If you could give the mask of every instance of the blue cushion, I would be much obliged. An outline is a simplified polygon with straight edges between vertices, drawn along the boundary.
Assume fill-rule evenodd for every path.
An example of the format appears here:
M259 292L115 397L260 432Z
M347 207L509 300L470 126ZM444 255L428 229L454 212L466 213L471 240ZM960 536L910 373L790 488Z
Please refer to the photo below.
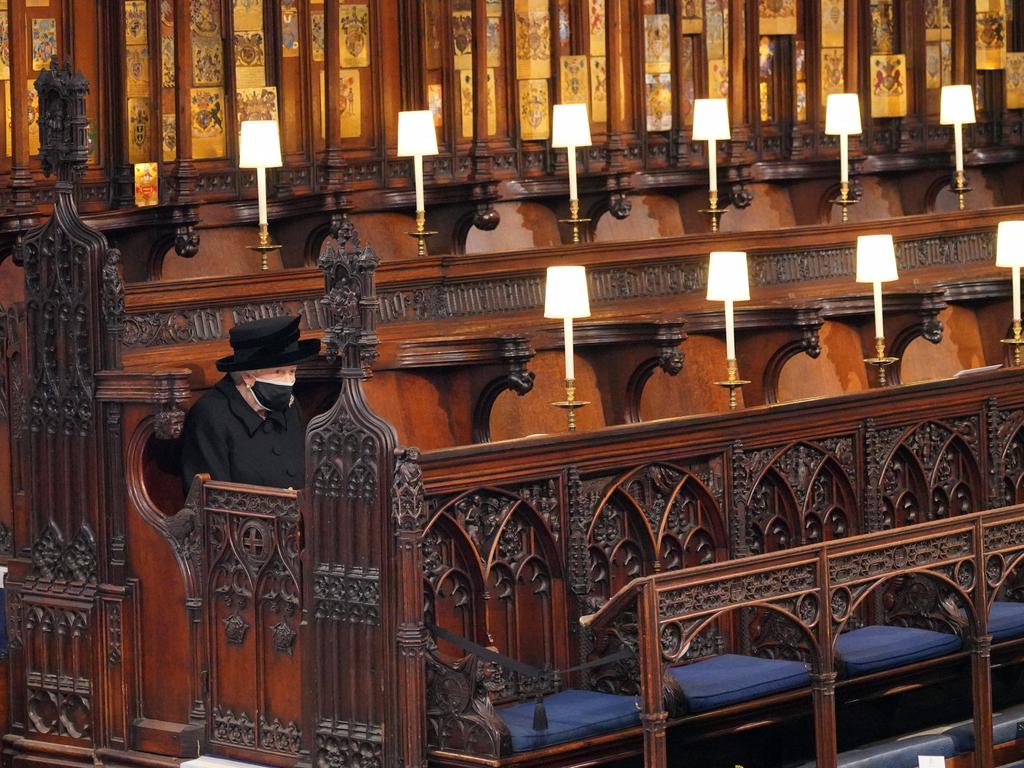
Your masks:
M775 693L809 685L810 681L807 666L802 662L726 654L670 669L670 674L680 683L689 712L700 712Z
M513 752L522 752L612 732L639 724L639 710L636 697L580 690L567 690L544 697L544 703L548 721L548 729L534 731L533 724L535 705L533 701L498 708L497 712L510 730Z
M1007 743L1016 739L1017 735L1017 722L1024 720L1024 704L1019 704L1001 711L993 713L993 744L997 745ZM953 738L957 751L957 755L973 751L975 742L974 737L973 721L969 720L956 724L944 732Z
M1006 640L1024 635L1024 603L1005 601L995 601L992 606L988 621L988 630L995 642Z
M837 654L848 676L856 676L891 668L958 651L962 648L961 639L955 635L922 629L891 626L873 625L841 634L836 645Z
M841 753L838 757L838 768L917 768L919 755L940 756L944 758L952 757L956 754L954 740L948 735L941 733L911 735L872 743L860 748ZM813 760L802 764L796 768L813 768L816 764Z

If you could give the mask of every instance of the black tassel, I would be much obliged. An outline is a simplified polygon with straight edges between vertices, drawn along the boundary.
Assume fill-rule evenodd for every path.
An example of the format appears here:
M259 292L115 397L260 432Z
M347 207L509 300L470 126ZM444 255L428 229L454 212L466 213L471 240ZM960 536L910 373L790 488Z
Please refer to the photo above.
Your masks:
M533 730L540 731L548 729L548 720L542 695L538 695L535 701L535 706L533 720Z

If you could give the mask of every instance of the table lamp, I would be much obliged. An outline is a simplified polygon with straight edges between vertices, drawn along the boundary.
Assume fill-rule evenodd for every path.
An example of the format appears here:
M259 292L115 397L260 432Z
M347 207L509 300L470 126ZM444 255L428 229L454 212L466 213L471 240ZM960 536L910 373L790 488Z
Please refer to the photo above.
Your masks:
M969 190L965 184L962 125L976 123L973 92L970 85L950 85L942 87L940 101L940 123L944 125L953 125L954 132L956 172L953 189L957 193L959 209L964 210L964 194Z
M259 120L257 121L242 121L240 128L239 153L239 168L256 168L259 218L259 244L248 247L260 253L261 257L261 271L267 271L269 267L267 257L269 252L281 247L270 242L268 226L266 179L266 168L282 167L282 160L278 127L277 122L272 120Z
M747 263L747 254L743 252L716 251L710 254L707 286L707 300L712 301L723 301L725 306L726 336L727 380L714 383L729 390L729 410L735 410L737 403L736 390L749 382L739 378L735 347L733 305L735 301L746 301L750 299Z
M717 154L716 141L731 139L727 103L725 99L696 99L694 104L692 137L694 141L708 141L709 193L709 208L700 212L710 215L713 233L718 231L719 221L725 210L718 208L717 163Z
M553 109L552 130L552 148L566 148L569 176L570 218L563 221L572 225L573 243L577 244L581 241L580 232L580 225L590 220L579 218L579 204L577 182L576 148L591 146L591 134L586 104L556 104Z
M1003 344L1012 345L1014 366L1019 367L1021 363L1021 346L1024 342L1022 338L1021 303L1020 278L1021 268L1024 264L1024 221L1004 221L999 223L997 228L996 267L1011 268L1013 314L1012 321L1012 338L1002 339Z
M417 239L417 252L419 256L426 256L427 252L425 242L426 238L437 233L425 230L425 210L423 180L423 167L422 160L424 156L433 156L439 154L433 114L430 110L399 111L397 156L402 157L413 157L416 209L416 231L407 234Z
M877 368L880 385L886 386L886 368L898 361L898 358L885 355L885 345L881 283L898 280L898 273L893 238L890 234L859 236L857 240L856 259L856 281L860 283L871 283L873 287L875 337L876 357L864 361Z
M839 94L831 94L827 97L825 135L838 135L840 139L840 197L832 202L842 206L842 222L848 221L848 205L857 202L849 197L849 172L848 141L849 135L859 135L862 131L859 97L854 93L843 93Z
M565 352L565 376L566 400L551 404L567 411L569 431L575 431L575 409L585 406L587 402L575 401L575 385L573 339L573 318L590 317L589 298L585 266L553 266L548 268L546 277L544 318L563 319Z

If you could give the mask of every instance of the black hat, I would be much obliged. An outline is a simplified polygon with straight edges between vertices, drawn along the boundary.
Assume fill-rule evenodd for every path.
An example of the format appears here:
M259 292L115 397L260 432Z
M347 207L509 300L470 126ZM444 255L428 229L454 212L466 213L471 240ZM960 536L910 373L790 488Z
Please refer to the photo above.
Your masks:
M291 365L318 354L321 344L319 339L299 339L300 316L282 316L243 323L230 328L229 338L234 354L220 359L216 363L217 369L223 372L243 371Z

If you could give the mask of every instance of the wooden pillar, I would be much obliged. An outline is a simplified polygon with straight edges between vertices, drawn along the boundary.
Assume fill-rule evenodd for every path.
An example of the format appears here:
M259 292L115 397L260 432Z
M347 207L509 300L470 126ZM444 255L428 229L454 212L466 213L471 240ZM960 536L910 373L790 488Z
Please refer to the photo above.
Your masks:
M752 106L757 104L756 94L750 87L756 88L756 79L749 78L746 70L748 48L756 52L758 48L756 33L756 13L751 21L754 29L748 29L747 20L747 5L750 0L729 0L729 19L726 33L728 37L729 97L730 126L732 134L732 140L730 146L730 163L740 163L752 160L747 148L748 139L751 135L752 115Z
M418 589L400 589L393 597L397 603L397 643L398 663L397 678L398 716L401 743L399 764L405 768L426 768L426 741L423 705L427 698L425 669L426 631L423 620L424 612L423 590ZM422 477L416 449L400 450L397 458L391 498L395 553L394 561L398 584L416 584L422 577L422 561L421 538L426 522Z
M975 0L953 0L952 38L953 54L953 84L969 84L974 85L975 45L976 5Z
M12 207L16 213L29 213L35 209L32 197L33 181L29 165L28 126L23 117L27 115L29 78L28 60L30 55L27 25L26 0L10 0L9 11L9 34L12 116L12 138L11 177Z
M660 629L658 618L657 591L652 580L644 583L638 597L638 639L642 697L641 710L641 721L643 726L644 768L667 768L667 751L665 735L667 715L664 704L662 677L664 672L661 660Z
M423 0L401 0L398 5L398 40L402 74L401 83L401 110L418 110L427 108L423 76L425 70L422 43L426 30L422 28L420 8ZM474 39L477 33L474 28Z
M994 764L992 737L992 697L990 662L992 638L989 634L973 638L970 643L971 675L975 743L974 762L975 768L993 768ZM979 579L983 578L983 570Z
M608 134L608 171L623 171L627 165L626 156L627 134L635 130L634 118L638 96L642 89L634 81L631 44L629 34L635 23L641 23L629 10L631 0L606 0L607 55ZM634 24L626 23L631 18Z
M811 676L812 697L815 728L816 765L820 768L837 768L837 730L835 700L835 684L837 677L834 667L832 611L826 607L818 621L818 636L819 652L817 662L818 668ZM819 551L816 580L819 587L818 599L819 605L828 607L832 605L827 550L823 546Z
M325 139L326 154L325 186L328 191L335 192L339 191L343 184L343 155L339 144L341 131L340 116L340 52L338 36L340 21L340 13L338 0L325 0L325 61L324 65Z
M862 53L865 49L862 44L861 39L862 20L865 6L869 0L846 0L846 8L844 34L845 38L844 85L845 92L852 93L860 93ZM862 119L870 114L863 94L861 94L861 107Z
M473 91L473 140L471 148L471 173L474 180L483 181L489 180L493 159L488 138L487 37L487 17L486 0L473 0L472 11L473 40L472 53ZM550 100L555 103L553 93ZM551 25L557 30L558 25Z

